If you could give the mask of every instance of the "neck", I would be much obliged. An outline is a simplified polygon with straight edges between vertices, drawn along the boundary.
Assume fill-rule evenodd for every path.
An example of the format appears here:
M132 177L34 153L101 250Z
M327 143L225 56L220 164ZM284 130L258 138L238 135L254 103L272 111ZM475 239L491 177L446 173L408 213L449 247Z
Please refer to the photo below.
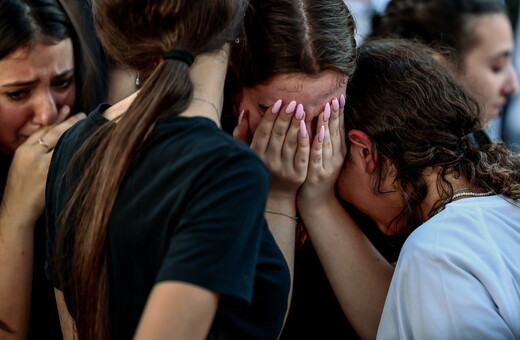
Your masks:
M437 180L441 169L429 169L425 171L424 178L427 184L428 189L428 193L426 197L420 205L420 208L423 216L427 219L430 212L435 204L441 197L441 193L437 185ZM473 192L481 192L481 189L471 185L466 179L461 176L447 175L446 179L451 186L452 186L455 193L461 190Z
M224 48L214 53L201 54L197 56L189 71L190 77L194 86L194 92L193 97L202 100L193 100L187 110L180 114L180 116L193 117L204 117L214 121L219 127L223 102L223 91L224 87L228 61L228 44ZM138 92L135 93L115 104L106 111L105 110L104 116L109 119L115 119L126 111L136 97Z
M193 97L199 100L193 100L187 110L180 115L189 117L200 116L213 120L219 127L222 110L223 100L223 93L228 63L228 44L222 49L215 53L208 53L197 56L194 63L190 69L190 76L194 85L194 92Z

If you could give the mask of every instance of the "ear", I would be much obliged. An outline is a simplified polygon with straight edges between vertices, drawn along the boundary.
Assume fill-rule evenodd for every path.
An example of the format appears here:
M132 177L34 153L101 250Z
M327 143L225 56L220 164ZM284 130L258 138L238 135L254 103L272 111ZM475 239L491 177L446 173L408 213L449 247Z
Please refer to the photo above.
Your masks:
M348 130L348 137L351 144L350 147L350 154L353 156L358 158L365 166L365 171L370 174L374 172L377 162L377 154L372 151L374 151L372 145L370 137L364 132L356 129Z

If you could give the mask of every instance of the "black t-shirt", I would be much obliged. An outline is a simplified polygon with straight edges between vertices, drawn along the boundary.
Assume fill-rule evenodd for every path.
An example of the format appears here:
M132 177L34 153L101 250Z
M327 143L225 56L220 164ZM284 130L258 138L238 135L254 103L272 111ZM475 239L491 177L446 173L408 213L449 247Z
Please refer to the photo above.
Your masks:
M42 216L37 222L35 226L33 262L32 286L31 301L31 308L29 328L28 339L42 339L57 340L62 338L58 315L55 301L53 288L45 278L45 270L44 266L45 260L45 229L44 220ZM11 157L0 153L0 200L2 199L11 161Z
M219 305L208 339L276 339L281 329L287 305L290 279L287 265L268 228L264 216L265 203L269 186L269 174L260 159L247 147L218 129L212 121L204 118L162 117L144 146L135 156L121 184L108 226L108 246L113 337L117 339L128 339L133 336L150 291L157 282L172 280L188 282L222 294ZM65 167L79 144L99 126L107 122L97 109L86 119L67 131L60 140L54 152L47 183L48 256L50 256L59 215L65 206L72 182L62 180ZM48 266L48 277L59 287L52 265ZM71 178L78 178L78 169L73 169Z

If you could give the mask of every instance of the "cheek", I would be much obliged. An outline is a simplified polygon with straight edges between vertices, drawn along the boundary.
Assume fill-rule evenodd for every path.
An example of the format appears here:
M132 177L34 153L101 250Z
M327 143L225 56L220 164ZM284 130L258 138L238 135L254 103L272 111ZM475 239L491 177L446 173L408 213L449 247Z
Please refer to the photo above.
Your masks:
M24 128L30 121L33 115L32 108L25 106L16 106L0 104L0 149L4 150L6 149L13 151L23 142L24 138L19 135L24 133ZM25 131L27 135L31 134L27 131Z
M53 95L55 100L56 106L59 109L65 105L67 105L72 109L73 109L76 103L76 93L75 86L70 86L72 87L68 88L66 92L59 93L59 92Z
M255 110L249 110L249 124L251 133L254 133L260 122L262 118L261 114Z

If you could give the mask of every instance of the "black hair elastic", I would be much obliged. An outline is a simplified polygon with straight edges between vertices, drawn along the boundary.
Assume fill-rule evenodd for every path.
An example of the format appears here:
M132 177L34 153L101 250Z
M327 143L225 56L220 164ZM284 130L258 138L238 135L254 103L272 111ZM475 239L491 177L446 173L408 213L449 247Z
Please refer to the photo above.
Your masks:
M485 145L493 143L485 131L481 130L477 130L477 131L472 132L465 135L464 137L469 143L478 148L480 148Z
M173 48L163 53L165 54L161 57L165 60L168 59L181 61L185 63L189 66L190 68L194 61L194 57L192 53L188 50L183 48Z

